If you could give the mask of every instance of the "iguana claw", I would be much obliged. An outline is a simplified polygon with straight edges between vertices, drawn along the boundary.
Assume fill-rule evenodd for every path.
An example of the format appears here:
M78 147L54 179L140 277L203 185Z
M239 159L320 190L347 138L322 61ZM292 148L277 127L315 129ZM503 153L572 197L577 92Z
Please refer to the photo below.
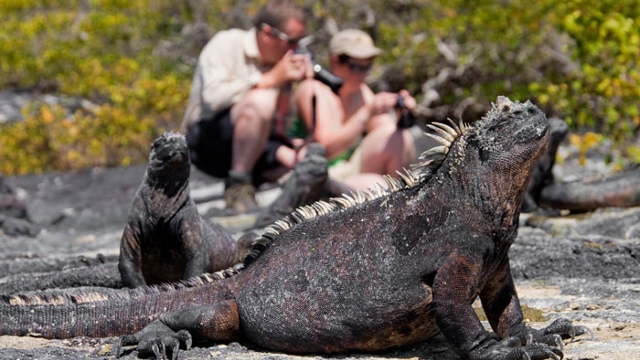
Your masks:
M576 336L578 335L589 334L590 338L590 340L594 340L595 338L595 336L592 330L586 326L578 325L579 326L574 326L574 337L572 338L572 342Z
M182 330L175 332L161 322L157 321L140 331L132 335L121 336L116 343L113 353L118 358L122 356L123 352L123 346L130 345L137 345L137 349L140 354L153 354L157 360L177 360L179 351L181 344L187 349L191 348L192 344L192 335L186 330Z
M556 320L543 329L537 330L527 327L512 336L486 347L470 357L479 360L491 359L510 360L533 360L552 359L559 360L563 358L563 354L564 346L563 339L571 338L573 340L577 335L590 334L593 340L593 333L587 326L574 326L569 319L560 318Z
M561 350L557 348L543 344L532 344L520 348L516 348L511 351L505 356L498 359L505 360L538 360L547 359L560 360L563 358L563 354Z
M585 326L579 325L574 326L571 321L565 318L561 318L556 320L547 327L540 330L544 335L552 334L556 334L560 336L565 339L571 339L571 341L574 341L576 336L585 334L589 334L592 341L595 337L591 329Z
M560 348L541 343L535 343L518 347L513 340L516 338L509 338L497 343L480 353L470 357L473 359L482 360L537 360L550 359L559 360L563 358L563 353Z

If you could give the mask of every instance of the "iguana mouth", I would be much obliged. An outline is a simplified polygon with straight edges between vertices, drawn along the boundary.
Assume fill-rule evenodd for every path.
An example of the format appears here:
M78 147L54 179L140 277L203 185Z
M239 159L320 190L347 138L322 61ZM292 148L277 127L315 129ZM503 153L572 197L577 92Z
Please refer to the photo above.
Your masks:
M152 146L151 159L157 161L165 166L169 163L174 164L181 164L189 161L187 144L184 138L178 133L169 132L171 133L166 133L156 140Z
M534 141L540 140L542 138L549 132L549 128L548 123L544 114L543 113L539 113L527 118L526 119L518 131L513 135L517 138L524 139L528 139ZM529 109L525 109L524 111L529 111Z

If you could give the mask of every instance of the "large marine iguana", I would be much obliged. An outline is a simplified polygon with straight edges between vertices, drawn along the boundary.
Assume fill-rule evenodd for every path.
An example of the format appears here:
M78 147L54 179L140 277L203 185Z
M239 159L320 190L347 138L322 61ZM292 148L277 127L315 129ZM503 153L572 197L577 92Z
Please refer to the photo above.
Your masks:
M118 265L123 285L130 287L174 281L220 270L234 265L242 260L245 254L240 244L220 225L203 219L190 195L189 183L191 163L185 138L182 134L170 132L159 137L152 144L145 173L133 201L122 236Z
M500 96L490 112L473 127L439 124L431 125L442 145L423 154L419 175L403 174L401 180L389 180L389 190L381 188L303 207L268 228L245 260L245 268L229 270L175 284L126 290L64 294L3 296L0 306L0 334L24 335L33 334L51 338L135 334L121 336L115 353L120 354L124 345L137 344L140 352L176 358L180 342L190 347L192 340L224 341L245 339L265 348L294 353L325 353L363 351L380 351L421 341L441 331L459 356L465 359L541 359L562 357L560 336L581 334L588 330L562 319L539 331L525 326L510 270L508 252L517 235L519 211L530 173L548 143L548 123L543 113L529 102L522 104ZM485 330L471 305L478 296L497 338Z

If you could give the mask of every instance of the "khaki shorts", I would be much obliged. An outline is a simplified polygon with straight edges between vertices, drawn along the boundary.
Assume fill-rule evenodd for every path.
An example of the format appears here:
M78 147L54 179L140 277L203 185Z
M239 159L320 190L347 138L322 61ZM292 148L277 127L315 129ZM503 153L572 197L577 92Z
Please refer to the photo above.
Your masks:
M357 147L351 157L347 160L341 161L334 165L328 168L329 177L339 180L343 181L348 178L355 175L362 173L362 153L361 144L357 146Z

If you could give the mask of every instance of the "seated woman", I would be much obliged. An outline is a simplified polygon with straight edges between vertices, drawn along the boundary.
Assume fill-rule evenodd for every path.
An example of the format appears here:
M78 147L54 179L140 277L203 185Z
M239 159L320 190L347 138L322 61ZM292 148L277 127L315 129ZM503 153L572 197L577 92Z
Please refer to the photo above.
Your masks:
M337 33L331 40L329 46L331 72L345 81L336 94L330 87L317 80L309 79L302 82L296 92L295 100L303 126L293 129L294 136L305 137L304 131L311 131L311 138L325 147L329 165L329 175L344 182L353 188L362 190L372 187L375 183L386 184L382 175L397 176L396 172L408 167L415 159L415 147L414 140L408 130L397 127L397 117L394 110L400 97L408 109L415 109L416 101L405 89L397 93L383 92L375 94L365 81L376 56L382 53L382 49L377 48L368 34L360 30L348 29ZM316 106L311 105L315 96Z

